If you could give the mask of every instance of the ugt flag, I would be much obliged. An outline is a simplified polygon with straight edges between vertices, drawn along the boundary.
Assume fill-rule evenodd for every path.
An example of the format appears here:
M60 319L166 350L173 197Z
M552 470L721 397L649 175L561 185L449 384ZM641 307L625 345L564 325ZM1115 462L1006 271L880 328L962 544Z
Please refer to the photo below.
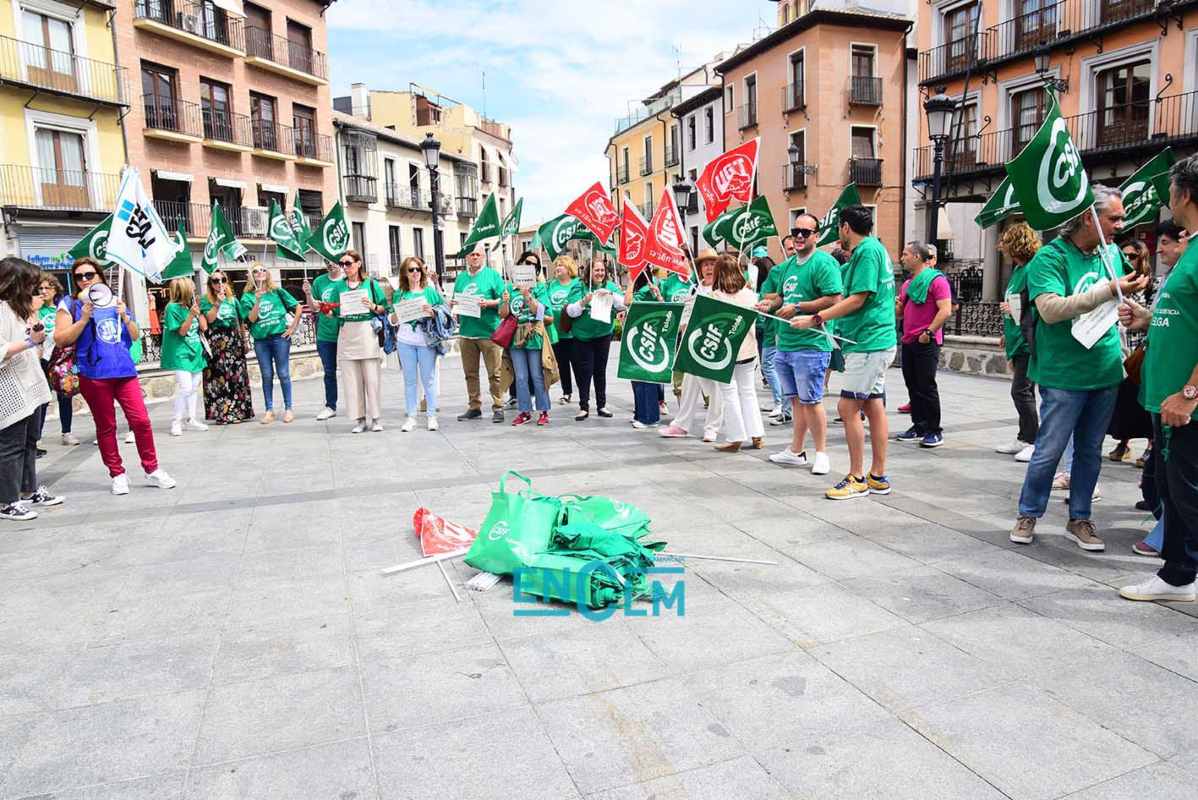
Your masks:
M210 230L201 259L201 265L207 274L211 274L219 267L219 255L235 260L245 254L246 248L237 241L232 227L225 216L218 201L214 201L211 211Z
M721 301L707 295L696 295L692 312L680 345L675 367L679 371L725 384L730 381L741 343L756 321L756 311Z
M817 246L821 247L838 241L840 224L840 211L847 207L861 204L859 193L855 183L850 183L841 193L834 204L826 213L820 223Z
M634 283L645 264L645 252L648 242L648 224L633 203L626 199L623 205L622 221L620 226L619 247L616 262L628 269L630 281Z
M621 341L621 347L617 373L619 378L647 382L670 383L677 350L677 334L684 304L678 303L634 302L626 313Z
M308 241L308 247L330 262L336 262L349 249L350 241L350 229L340 202L338 200L312 233Z
M597 237L599 242L605 244L610 240L612 233L620 223L620 216L616 211L607 193L600 182L596 182L570 204L565 213L576 218Z
M575 238L577 231L581 226L577 219L567 214L564 214L540 226L538 234L551 262L566 250L566 246L569 241Z
M1009 178L1004 178L998 187L975 218L974 222L984 229L996 224L1012 214L1021 212L1020 205L1015 197L1013 185Z
M463 243L463 253L469 250L474 244L487 239L499 237L501 233L501 222L499 218L496 198L494 192L487 198L467 238Z
M179 250L186 247L186 239L177 239L166 229L141 181L138 169L126 167L122 177L106 247L107 257L113 262L133 270L155 282L160 282L161 272L175 257Z
M296 235L294 229L283 212L277 201L272 200L270 210L268 229L268 236L276 243L276 256L281 259L301 262L305 260L303 254L306 248Z
M1156 216L1157 210L1168 202L1169 194L1169 171L1175 160L1171 148L1167 148L1141 167L1119 187L1122 193L1125 213L1124 229L1149 221Z
M645 249L645 260L650 266L660 267L689 279L691 272L688 259L683 248L683 230L680 216L670 186L665 186L659 204L649 224L647 245Z
M1049 104L1044 121L1035 135L1019 155L1006 164L1006 171L1014 187L1015 196L1029 225L1039 231L1052 229L1079 215L1093 204L1093 194L1078 151L1070 137L1066 123L1060 112L1055 95L1047 89Z
M724 240L733 244L742 252L748 250L752 244L765 240L778 234L766 197L762 195L754 199L749 205L741 207L738 213L727 224L727 235Z
M760 138L756 138L722 154L708 163L696 180L696 187L702 196L707 221L711 222L724 212L734 199L748 204L751 198L758 157Z
M106 251L106 245L114 215L110 214L101 222L81 238L67 253L67 257L72 260L88 257L93 258L100 266L105 266L110 263Z

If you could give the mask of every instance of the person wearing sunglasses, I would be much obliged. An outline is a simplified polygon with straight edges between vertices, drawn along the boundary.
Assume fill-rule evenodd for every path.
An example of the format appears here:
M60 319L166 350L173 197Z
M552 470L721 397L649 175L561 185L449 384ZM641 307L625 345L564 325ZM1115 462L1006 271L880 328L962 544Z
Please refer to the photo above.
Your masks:
M80 390L93 418L102 461L109 471L112 494L117 495L129 494L129 483L117 443L115 405L120 405L133 435L148 485L165 489L173 488L177 483L158 463L152 428L135 365L130 349L141 333L136 321L128 315L124 302L114 299L100 307L92 302L92 297L112 296L107 290L99 264L89 257L74 262L71 273L78 290L74 298L62 300L55 320L54 341L57 347L76 345L75 363L79 374Z
M42 303L41 307L38 311L39 320L44 326L46 337L41 349L42 364L49 378L49 369L55 354L53 339L53 331L57 313L57 306L64 294L63 288L57 277L50 272L42 271L39 291ZM63 446L76 446L81 442L71 433L73 412L72 395L54 389L56 395L58 415L61 433L61 442ZM44 429L44 415L43 414L42 425Z
M206 290L199 302L200 310L207 323L207 338L209 346L208 364L203 373L203 392L205 417L217 424L236 424L254 417L239 305L233 290L231 281L223 270L218 269L208 276Z
M344 280L343 265L353 260L343 255L340 260L326 262L326 272L310 282L305 279L303 287L307 306L316 319L316 346L323 370L324 405L315 418L320 422L336 415L338 395L337 372L337 342L340 328L336 315L321 313L320 303L329 304L335 295L337 285Z
M812 474L821 475L829 473L830 463L827 453L827 417L823 402L825 380L834 340L818 331L800 330L779 322L774 353L774 376L778 383L782 397L784 416L794 419L791 446L769 456L772 463L793 466L811 466ZM756 308L784 319L792 319L799 315L816 313L832 306L842 298L843 288L840 267L830 254L817 248L819 220L811 214L803 213L796 218L790 237L794 243L795 255L771 270L761 291L763 299ZM804 444L809 431L815 451L814 458L809 461Z
M1107 456L1109 460L1118 463L1131 460L1130 440L1145 438L1148 442L1145 454L1151 449L1152 429L1152 418L1138 401L1140 385L1137 375L1128 374L1124 378L1119 388L1107 435L1115 439L1117 444ZM1147 278L1148 284L1143 291L1127 294L1125 299L1145 307L1152 306L1151 285L1153 270L1148 247L1140 240L1132 239L1120 245L1120 251L1136 275ZM1138 350L1143 353L1142 349L1147 339L1147 332L1127 330L1125 346L1128 356ZM1141 468L1144 459L1143 455L1140 460Z
M345 279L336 283L333 293L333 308L326 308L325 314L335 315L339 326L337 352L344 383L347 410L356 423L350 432L356 434L369 430L381 433L381 368L383 351L380 345L377 325L383 322L378 318L390 309L380 284L368 275L360 253L349 249L341 258Z
M458 422L482 418L479 361L483 360L487 373L493 423L502 423L504 419L504 404L501 394L501 378L503 349L490 339L499 325L498 309L505 282L496 270L484 264L485 254L482 242L475 244L466 257L466 269L457 275L454 286L455 306L461 307L455 300L462 296L478 297L479 316L475 317L459 313L460 331L459 345L468 398L468 409L458 417Z
M265 412L259 423L266 425L273 423L276 418L273 409L274 394L273 389L274 378L277 374L282 391L285 409L281 420L287 424L294 420L289 360L292 335L303 317L298 310L299 302L284 288L275 286L271 272L260 262L255 261L251 263L250 276L240 301L241 316L248 322L262 378ZM294 314L289 326L287 320L287 313Z
M406 421L401 428L401 432L411 432L416 428L420 387L423 386L426 403L426 424L429 431L439 430L436 412L438 400L435 378L437 350L429 344L419 320L397 321L397 349L404 377ZM435 307L443 304L444 300L431 282L423 261L416 256L408 256L400 264L399 287L393 296L394 302L419 301L423 303L423 312L426 317L432 317Z

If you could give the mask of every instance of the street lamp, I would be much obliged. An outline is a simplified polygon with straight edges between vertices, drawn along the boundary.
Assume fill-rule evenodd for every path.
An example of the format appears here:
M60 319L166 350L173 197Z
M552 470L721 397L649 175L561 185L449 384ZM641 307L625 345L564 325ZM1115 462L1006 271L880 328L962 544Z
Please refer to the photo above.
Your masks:
M440 213L439 160L440 143L429 131L420 146L426 165L430 173L430 187L433 230L434 260L438 284L443 281L445 268Z
M1068 80L1048 76L1050 66L1050 53L1049 49L1045 44L1035 50L1034 59L1035 71L1040 77L1045 86L1051 87L1058 93L1064 93L1068 91Z
M683 226L683 230L679 232L680 236L686 245L686 219L687 209L693 188L689 181L685 179L682 175L676 175L674 183L671 188L674 196L675 202L679 212Z
M936 94L925 100L924 107L927 116L929 135L934 147L934 157L933 180L931 208L927 225L927 240L929 244L935 244L937 240L937 233L941 186L941 173L945 141L949 138L952 119L957 104L943 93L943 87L939 87Z

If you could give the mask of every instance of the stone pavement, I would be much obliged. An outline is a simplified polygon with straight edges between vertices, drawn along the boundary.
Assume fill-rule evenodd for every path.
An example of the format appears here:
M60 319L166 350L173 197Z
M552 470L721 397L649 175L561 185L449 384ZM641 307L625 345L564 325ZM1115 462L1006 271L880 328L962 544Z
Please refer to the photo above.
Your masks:
M1096 515L1110 552L1085 555L1063 539L1064 504L1055 499L1033 547L1006 542L1023 469L991 449L1016 431L1006 382L943 374L947 446L935 451L892 445L893 495L835 504L821 498L829 480L764 461L789 433L771 427L767 451L725 455L695 441L670 441L629 428L630 388L613 380L613 419L578 424L559 406L548 430L453 421L463 398L458 363L445 363L443 432L400 434L401 379L394 368L385 373L386 433L350 436L345 418L316 424L319 382L297 384L299 422L267 428L252 424L169 438L167 406L153 409L163 463L180 481L172 492L135 487L128 497L111 497L94 446L63 450L51 436L42 474L69 501L33 523L0 528L0 797L75 800L408 800L412 799L633 800L824 798L1100 799L1192 797L1198 774L1198 625L1192 608L1122 602L1110 588L1153 567L1128 549L1149 525L1131 506L1137 495L1135 467L1105 463ZM697 562L685 574L685 617L516 618L509 582L456 603L435 567L384 579L379 568L419 556L409 519L419 504L477 526L501 473L509 467L528 473L543 493L602 493L642 505L654 518L654 531L680 551L778 560L780 567ZM846 469L841 430L832 427L833 472ZM906 399L898 370L892 370L892 406ZM459 587L474 572L458 561L448 571Z

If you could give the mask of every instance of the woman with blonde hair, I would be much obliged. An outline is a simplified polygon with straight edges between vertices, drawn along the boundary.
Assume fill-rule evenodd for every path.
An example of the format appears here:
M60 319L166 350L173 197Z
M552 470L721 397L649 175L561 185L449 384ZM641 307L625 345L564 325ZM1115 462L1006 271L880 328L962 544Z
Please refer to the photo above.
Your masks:
M170 431L172 436L182 436L186 413L186 426L191 430L206 431L208 427L197 418L198 394L202 374L207 364L200 333L207 330L207 319L200 310L192 278L173 278L168 285L168 303L165 307L162 324L163 331L160 365L162 369L174 372L177 387L174 402L174 413Z
M429 344L418 320L399 322L396 318L398 354L404 377L406 420L400 431L409 432L415 429L419 395L419 386L423 386L426 402L427 430L438 431L436 412L438 402L435 380L437 351ZM399 276L399 287L392 296L395 303L415 300L423 302L423 315L430 318L434 313L434 307L443 304L443 298L429 279L424 262L419 257L410 256L401 261Z
M1027 375L1031 351L1030 341L1034 333L1035 325L1029 300L1026 266L1041 246L1040 236L1026 223L1020 222L1008 227L1001 236L998 248L1012 263L1012 271L1001 307L1003 314L1004 331L1002 343L1013 373L1011 396L1019 418L1019 431L1016 441L996 447L996 452L1014 456L1016 461L1025 463L1031 460L1039 427L1034 384Z
M559 402L564 405L571 403L572 388L572 368L574 348L574 339L572 330L563 330L560 323L565 317L564 309L569 298L578 284L578 267L573 258L565 253L553 260L553 280L547 283L547 290L549 313L556 320L557 334L557 341L553 343L553 349L559 370L562 392Z
M381 365L383 352L379 342L380 316L388 310L386 298L380 284L368 275L360 253L348 249L341 259L345 278L334 289L332 303L338 320L339 330L337 347L338 363L342 373L349 414L356 422L350 433L362 433L368 429L377 432L382 431L381 414ZM349 308L351 291L355 308ZM434 410L437 404L431 401L427 406Z
M206 291L200 301L200 310L207 323L207 337L210 352L207 366L204 371L203 386L205 417L217 424L236 424L254 417L239 306L227 274L218 268L207 279Z
M275 286L272 275L268 268L256 260L250 264L250 276L240 301L239 309L242 317L248 322L262 378L265 411L260 424L271 424L275 419L273 408L273 381L277 374L282 391L285 408L282 421L287 424L294 420L292 405L292 387L289 368L291 337L301 321L300 304L286 289ZM288 313L294 314L289 327L286 318Z
M751 439L753 449L764 448L764 427L757 400L754 382L757 347L755 327L751 325L739 349L730 382L716 385L723 399L725 444L715 446L721 452L737 452L746 439ZM718 300L752 310L759 299L757 293L748 287L745 274L735 257L724 255L718 259L712 296Z

